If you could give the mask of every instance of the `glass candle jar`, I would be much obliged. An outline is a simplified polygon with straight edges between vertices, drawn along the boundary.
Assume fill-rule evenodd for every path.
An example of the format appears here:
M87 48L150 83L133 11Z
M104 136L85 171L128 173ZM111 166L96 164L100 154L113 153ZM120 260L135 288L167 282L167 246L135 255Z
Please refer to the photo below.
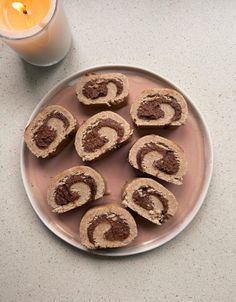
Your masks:
M57 63L64 58L70 49L71 41L71 33L63 8L62 0L22 0L25 2L15 2L11 0L0 0L0 36L4 42L20 55L24 60L34 65L41 66L49 66Z

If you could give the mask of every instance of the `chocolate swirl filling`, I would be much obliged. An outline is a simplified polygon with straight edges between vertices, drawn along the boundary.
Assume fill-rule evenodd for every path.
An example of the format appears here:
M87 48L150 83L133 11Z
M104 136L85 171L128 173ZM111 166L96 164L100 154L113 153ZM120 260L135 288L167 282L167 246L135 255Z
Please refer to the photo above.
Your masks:
M99 135L99 130L104 127L108 127L114 129L117 133L117 140L118 144L119 142L122 138L124 135L124 129L121 124L114 120L110 118L106 118L108 119L101 119L97 121L95 125L92 125L87 128L82 140L83 144L83 147L86 152L94 152L104 146L109 140L109 139L104 136Z
M54 112L49 113L43 121L43 123L37 130L34 134L33 139L38 148L42 149L46 149L55 139L57 135L57 131L51 127L47 125L48 121L53 118L61 120L63 123L64 128L67 129L69 126L69 120L60 112L52 111Z
M116 84L115 85L117 89L116 96L120 95L123 91L123 84L120 80L116 79L95 79L87 82L84 86L82 90L83 95L89 99L95 100L96 99L100 97L106 97L108 93L108 89L107 85L110 83Z
M73 175L67 178L64 184L58 186L55 191L55 200L56 204L61 205L66 205L80 198L79 192L75 192L71 191L71 186L78 183L83 183L89 186L90 190L90 194L89 201L95 200L95 196L97 192L97 185L94 179L91 176L83 174L75 175Z
M163 210L161 211L159 220L161 223L167 220L170 216L171 215L167 214L168 210L168 200L156 190L153 188L149 186L141 186L139 189L133 192L132 198L135 203L144 209L148 211L150 211L154 210L154 205L150 197L153 196L158 198L162 204L163 208Z
M106 232L104 234L104 238L109 241L122 241L129 237L130 233L130 228L128 224L125 219L123 219L118 215L114 213L106 213L108 214L103 214L96 217L92 220L87 230L88 237L90 242L93 244L95 244L94 236L94 232L97 226L102 223L106 223L110 224L110 229Z
M146 99L141 103L137 111L137 114L138 118L146 120L156 120L160 118L164 118L165 117L165 113L161 108L160 104L167 104L171 106L174 110L174 114L171 119L171 123L180 119L182 114L182 109L180 105L176 100L174 97L167 95L159 96L161 95L148 95Z
M158 160L153 162L153 167L158 170L167 174L171 175L176 174L179 170L179 162L176 157L174 153L174 151L167 149L161 147L160 144L151 143L147 143L138 151L136 156L137 160L137 163L140 170L143 171L142 163L145 156L147 154L150 152L156 151L162 155L162 158ZM168 148L166 145L164 146Z

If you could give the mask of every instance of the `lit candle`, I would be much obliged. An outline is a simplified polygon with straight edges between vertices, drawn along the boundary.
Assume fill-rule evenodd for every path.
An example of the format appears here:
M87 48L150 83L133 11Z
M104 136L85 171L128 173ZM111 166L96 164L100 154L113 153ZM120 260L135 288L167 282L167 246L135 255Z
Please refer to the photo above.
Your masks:
M25 60L32 64L40 66L47 66L52 65L60 61L67 53L71 44L71 34L63 9L61 0L23 0L19 2L11 0L0 0L0 37Z

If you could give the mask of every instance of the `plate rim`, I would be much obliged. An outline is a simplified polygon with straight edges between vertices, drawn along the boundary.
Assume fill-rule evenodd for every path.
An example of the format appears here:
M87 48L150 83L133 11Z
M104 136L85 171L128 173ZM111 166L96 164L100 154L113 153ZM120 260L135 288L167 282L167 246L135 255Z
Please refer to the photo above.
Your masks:
M46 93L33 110L24 129L25 129L35 116L41 107L46 103L48 99L54 95L66 84L72 81L86 73L100 71L104 69L127 69L130 71L136 71L147 74L150 76L164 81L173 87L183 95L191 105L199 117L205 133L205 139L208 151L207 154L208 162L205 174L205 178L201 192L190 215L187 216L181 224L168 235L164 237L156 244L155 241L140 247L135 250L127 247L126 249L106 250L89 250L71 238L60 232L61 231L57 228L41 214L36 202L35 201L30 189L30 185L27 180L27 176L24 161L24 154L26 146L24 142L24 138L22 134L21 144L20 161L21 176L26 193L27 196L31 205L38 217L45 226L55 235L72 246L89 254L114 257L129 256L147 252L159 247L173 239L183 231L192 221L196 216L200 209L206 197L210 184L212 178L214 157L213 152L213 144L209 128L203 115L200 111L184 91L174 84L169 80L155 72L151 70L141 66L125 64L106 64L104 65L97 65L85 68L68 76L57 83Z

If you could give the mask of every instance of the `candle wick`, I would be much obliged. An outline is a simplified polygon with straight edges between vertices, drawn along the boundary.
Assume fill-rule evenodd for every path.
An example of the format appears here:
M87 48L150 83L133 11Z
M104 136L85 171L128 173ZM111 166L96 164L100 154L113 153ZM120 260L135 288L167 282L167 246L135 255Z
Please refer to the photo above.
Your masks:
M26 5L25 5L20 2L13 2L12 5L13 8L22 13L26 15L28 15L28 12L26 8Z
M24 6L22 12L26 15L28 15L28 12L25 5Z

